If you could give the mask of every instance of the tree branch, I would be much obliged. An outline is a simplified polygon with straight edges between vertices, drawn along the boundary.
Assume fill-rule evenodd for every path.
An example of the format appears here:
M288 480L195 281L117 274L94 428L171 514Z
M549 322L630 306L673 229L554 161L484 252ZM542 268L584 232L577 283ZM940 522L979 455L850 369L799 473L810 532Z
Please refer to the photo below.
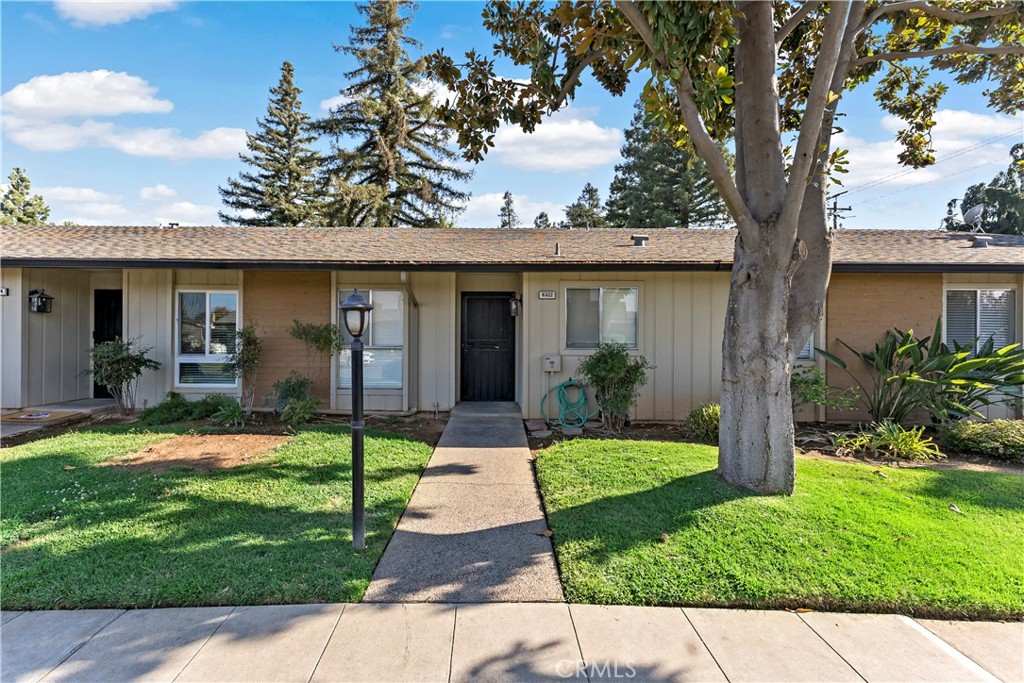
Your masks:
M549 108L553 109L558 109L565 100L572 88L579 83L580 78L586 68L602 55L601 51L597 50L593 50L586 55L572 72L567 75L562 87L558 94L553 98L546 98Z
M916 51L900 52L885 52L867 56L853 61L851 66L855 68L870 63L881 61L895 61L914 58L924 58L948 55L963 54L975 54L992 55L1009 54L1024 55L1024 46L993 46L989 47L964 44L940 48Z
M807 16L811 12L818 6L820 0L808 0L801 5L786 21L775 33L775 41L777 48Z
M752 244L756 238L756 224L732 177L727 161L707 130L695 101L691 74L684 64L679 64L681 77L674 82L677 99L687 130L698 154L704 161L710 176L736 222L742 238ZM654 43L652 29L645 15L630 0L616 0L616 5L662 66L666 66Z
M833 2L825 25L818 58L815 64L813 77L805 108L788 182L787 192L779 221L781 225L796 224L804 197L808 179L818 157L818 149L825 110L830 100L832 80L839 62L851 8L849 3Z
M923 13L954 23L961 23L981 18L998 17L1014 13L1018 10L1015 5L1011 3L998 7L970 12L963 12L936 6L923 0L908 0L908 1L883 4L858 25L856 33L859 34L868 29L882 16L900 11L917 10Z

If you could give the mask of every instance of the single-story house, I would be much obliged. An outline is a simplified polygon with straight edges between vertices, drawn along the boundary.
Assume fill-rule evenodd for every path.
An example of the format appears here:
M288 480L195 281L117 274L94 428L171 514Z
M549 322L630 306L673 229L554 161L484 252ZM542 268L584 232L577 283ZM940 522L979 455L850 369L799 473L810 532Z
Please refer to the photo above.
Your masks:
M17 226L2 228L2 407L15 408L92 397L100 390L83 374L94 339L137 338L163 366L142 376L139 401L152 406L172 390L191 397L217 392L239 395L239 383L221 367L239 326L255 321L265 344L256 386L257 405L269 405L274 383L294 370L315 378L315 392L331 410L345 411L350 406L348 357L323 358L289 335L293 322L336 322L339 303L354 287L364 291L375 305L367 338L366 407L371 412L447 411L460 401L517 401L526 418L540 417L542 395L575 374L578 362L602 340L620 341L655 364L634 413L637 420L681 420L693 406L720 397L722 338L735 231L658 229L642 240L623 229L446 229ZM799 362L822 366L834 386L847 386L850 379L817 356L815 345L850 358L838 340L869 350L891 325L929 335L941 314L946 322L944 336L961 341L992 335L1000 344L1024 339L1024 238L925 231L849 230L836 232L833 273L823 320ZM43 290L53 298L50 313L30 311L29 293ZM859 416L811 409L799 416L806 419L849 419Z

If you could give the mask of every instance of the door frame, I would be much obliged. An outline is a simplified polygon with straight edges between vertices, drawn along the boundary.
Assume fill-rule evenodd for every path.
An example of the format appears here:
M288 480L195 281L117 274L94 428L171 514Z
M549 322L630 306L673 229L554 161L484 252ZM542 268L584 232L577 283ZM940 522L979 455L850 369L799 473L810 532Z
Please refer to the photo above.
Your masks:
M124 339L125 317L125 287L95 286L93 283L90 287L89 305L90 307L90 320L89 349L96 344L97 318L96 318L98 311L96 304L97 292L120 292L121 322L120 338ZM109 398L109 392L107 392L98 385L90 377L91 387L89 394L90 398ZM100 396L99 393L108 393L108 396Z
M468 378L466 370L466 356L465 341L467 330L466 297L475 297L501 299L508 301L517 297L517 293L513 291L476 291L464 290L459 292L458 301L459 320L458 353L458 371L457 402L467 401L465 397ZM517 321L514 317L510 339L510 368L512 379L512 397L508 401L515 402L518 391L518 347L517 342L518 330Z

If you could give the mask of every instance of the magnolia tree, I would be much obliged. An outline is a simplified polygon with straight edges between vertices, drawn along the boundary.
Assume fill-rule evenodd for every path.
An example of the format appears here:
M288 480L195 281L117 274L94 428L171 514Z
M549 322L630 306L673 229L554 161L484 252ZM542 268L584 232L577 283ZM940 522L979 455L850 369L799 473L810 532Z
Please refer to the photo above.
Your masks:
M831 268L832 237L826 221L825 192L829 171L842 161L843 151L832 149L833 118L843 93L876 77L876 98L883 109L903 120L901 162L918 167L934 162L929 135L945 85L933 78L936 71L949 72L958 83L990 82L986 95L992 110L1016 113L1024 101L1022 3L964 2L622 2L595 2L490 3L483 12L484 25L495 37L494 52L530 69L529 81L498 77L493 60L471 51L458 61L440 51L429 59L432 73L456 93L443 112L467 158L478 161L493 144L493 133L505 121L528 132L573 98L586 72L612 94L622 94L635 74L645 80L642 97L650 121L692 148L705 164L738 229L724 337L719 473L730 481L758 491L791 493L795 482L790 372L797 355L821 317ZM730 168L719 144L730 137L735 143L735 170Z

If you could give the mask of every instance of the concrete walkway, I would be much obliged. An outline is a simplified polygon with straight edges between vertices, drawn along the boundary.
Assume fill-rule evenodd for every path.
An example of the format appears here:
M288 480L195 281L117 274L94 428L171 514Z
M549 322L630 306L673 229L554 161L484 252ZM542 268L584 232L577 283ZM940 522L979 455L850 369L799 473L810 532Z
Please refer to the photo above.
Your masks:
M437 602L454 603L563 601L550 538L541 535L547 528L533 470L520 409L516 404L471 403L457 405L364 596L364 602Z
M1017 623L916 621L903 616L571 605L561 604L359 604L184 608L148 610L98 610L3 613L0 631L0 678L4 681L492 681L587 681L605 679L643 681L1024 681L1024 625Z

